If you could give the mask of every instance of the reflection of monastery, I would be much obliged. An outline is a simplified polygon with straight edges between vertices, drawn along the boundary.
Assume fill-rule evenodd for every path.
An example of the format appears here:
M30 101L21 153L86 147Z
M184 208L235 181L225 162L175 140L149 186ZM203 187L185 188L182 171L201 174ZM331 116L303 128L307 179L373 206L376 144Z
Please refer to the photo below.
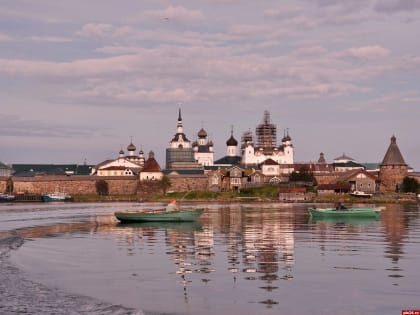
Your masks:
M26 165L20 164L9 166L0 163L0 176L29 177L47 175L63 175L72 176L89 175L86 171L90 171L90 175L107 180L123 179L147 182L160 180L165 174L171 181L171 191L200 190L223 191L270 185L277 185L289 182L290 173L310 172L316 179L319 193L346 192L357 190L373 194L382 190L394 191L398 189L405 176L411 176L420 181L420 174L413 172L406 163L397 144L396 137L392 136L390 144L381 163L360 163L345 154L334 159L332 163L328 163L322 152L317 162L298 163L294 162L294 148L288 128L284 130L280 145L277 141L277 126L271 122L270 112L265 111L261 122L255 129L255 134L250 130L243 133L240 143L236 140L232 129L226 143L226 154L216 160L213 141L209 139L207 131L202 128L198 131L195 141L191 142L185 133L181 112L179 108L176 126L176 132L170 140L166 152L166 164L163 170L158 163L152 150L146 158L142 149L138 150L131 140L124 153L122 147L117 158L103 161L95 166L63 165ZM134 183L127 189L120 185L119 192L130 194L138 192L138 185ZM26 190L31 191L30 185L25 183ZM0 190L6 184L0 181ZM38 189L46 190L45 185Z

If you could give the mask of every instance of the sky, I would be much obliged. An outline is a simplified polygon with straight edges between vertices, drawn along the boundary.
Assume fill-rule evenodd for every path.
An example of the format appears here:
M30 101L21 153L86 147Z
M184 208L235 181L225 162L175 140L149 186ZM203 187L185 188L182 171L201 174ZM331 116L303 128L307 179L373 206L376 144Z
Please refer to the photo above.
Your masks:
M67 1L45 0L0 0L0 161L4 163L81 163L96 164L107 159L117 158L120 149L126 150L131 140L138 150L153 151L161 167L165 167L165 151L176 130L178 111L181 107L185 135L194 142L199 130L204 127L214 144L215 160L226 155L226 143L233 127L233 135L239 142L243 133L254 129L262 121L265 109L271 113L271 120L277 127L279 145L285 129L289 130L295 150L295 162L317 161L322 151L328 163L344 153L359 162L381 162L394 134L407 164L420 172L420 0L196 0L174 1L152 0L77 0Z

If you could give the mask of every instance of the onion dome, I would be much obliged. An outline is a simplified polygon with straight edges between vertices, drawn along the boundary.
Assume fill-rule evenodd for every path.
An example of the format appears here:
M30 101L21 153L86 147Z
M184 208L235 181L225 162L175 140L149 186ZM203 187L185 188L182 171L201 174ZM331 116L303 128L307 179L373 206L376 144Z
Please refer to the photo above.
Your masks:
M127 150L130 151L136 151L136 147L131 141L130 143L127 147Z
M233 137L233 125L231 128L231 135L229 139L227 140L226 145L229 146L236 146L238 145L238 141Z
M231 137L227 140L226 145L229 146L237 146L238 144L237 140L233 137L233 135L231 135Z
M122 149L119 151L119 155L122 156L124 155L124 151Z
M320 156L318 160L318 163L326 163L325 157L323 151L322 153L321 151Z
M291 138L289 134L288 128L284 130L284 137L282 138L282 142L292 141L291 140Z
M207 137L207 133L202 127L198 133L198 137L201 138L205 138Z

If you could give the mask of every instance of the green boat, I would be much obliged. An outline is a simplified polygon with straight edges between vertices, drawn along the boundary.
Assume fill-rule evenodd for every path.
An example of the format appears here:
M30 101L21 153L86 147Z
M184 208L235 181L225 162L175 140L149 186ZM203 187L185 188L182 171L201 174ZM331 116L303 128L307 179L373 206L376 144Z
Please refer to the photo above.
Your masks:
M379 218L381 209L377 208L356 208L340 209L338 210L334 208L311 208L308 210L312 218Z
M202 230L201 224L195 221L182 221L172 222L166 221L168 222L154 221L150 221L146 222L121 222L117 224L118 227L123 228L139 228L162 229L173 230L184 231L198 231Z
M192 222L197 220L205 209L198 209L194 210L190 210L169 212L160 210L156 211L132 212L115 212L114 214L116 218L122 222Z

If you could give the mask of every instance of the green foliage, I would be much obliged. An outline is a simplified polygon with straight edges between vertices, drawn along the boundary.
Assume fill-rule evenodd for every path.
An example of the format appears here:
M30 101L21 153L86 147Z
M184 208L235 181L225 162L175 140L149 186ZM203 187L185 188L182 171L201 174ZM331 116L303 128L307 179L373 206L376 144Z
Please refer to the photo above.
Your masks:
M418 183L416 179L406 176L403 180L402 186L401 188L403 192L409 192L416 193L418 192L420 188L420 184Z
M312 185L316 185L316 180L313 174L309 169L307 166L302 166L298 171L294 171L290 174L289 181L294 182L310 182L314 184Z
M100 179L102 180L97 180L95 184L96 188L96 190L97 194L101 196L105 196L109 195L109 190L108 183L104 180Z
M161 180L160 182L160 186L162 189L164 194L166 194L166 192L171 186L171 182L168 176L164 175Z
M242 189L240 193L240 196L247 197L263 197L267 198L278 197L279 189L277 186L264 186L262 187L257 187Z

